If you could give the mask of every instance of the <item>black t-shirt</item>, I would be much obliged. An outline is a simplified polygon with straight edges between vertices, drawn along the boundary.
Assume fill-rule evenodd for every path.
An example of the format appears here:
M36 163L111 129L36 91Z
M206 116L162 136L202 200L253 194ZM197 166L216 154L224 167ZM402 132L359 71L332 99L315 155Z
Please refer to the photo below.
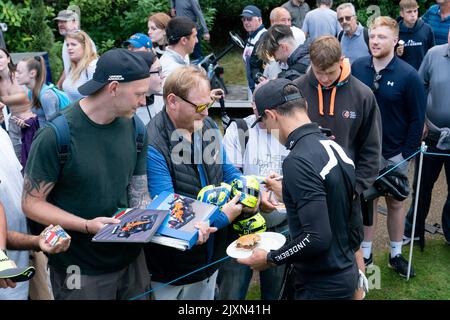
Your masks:
M354 254L349 243L349 218L351 213L355 182L355 175L353 162L339 145L333 141L326 138L315 123L300 126L289 135L286 147L291 150L283 164L283 199L286 206L290 233L292 241L276 251L270 252L269 257L275 264L293 263L297 271L305 277L334 273L347 270L355 265Z

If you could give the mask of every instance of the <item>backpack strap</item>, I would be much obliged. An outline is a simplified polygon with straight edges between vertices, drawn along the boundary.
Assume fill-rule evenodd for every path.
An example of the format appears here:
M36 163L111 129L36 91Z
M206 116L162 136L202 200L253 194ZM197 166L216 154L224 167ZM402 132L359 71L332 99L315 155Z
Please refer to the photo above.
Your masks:
M68 158L70 150L70 144L71 140L70 135L70 129L68 124L67 119L63 114L58 113L48 121L48 125L53 128L55 132L57 140L58 157L61 165L64 165Z
M241 147L241 153L243 159L245 152L249 139L249 129L247 124L245 120L243 119L238 118L234 118L229 122L235 122L237 126L239 142Z
M363 34L365 42L367 46L369 48L371 47L369 45L369 35L368 28L364 28L363 30ZM369 49L369 51L370 53L370 49Z
M145 126L141 120L135 115L133 117L133 123L135 131L136 149L138 154L143 150L144 146L144 139L146 131Z
M342 37L343 37L344 32L345 31L341 30L338 35L337 37L339 42L341 42Z

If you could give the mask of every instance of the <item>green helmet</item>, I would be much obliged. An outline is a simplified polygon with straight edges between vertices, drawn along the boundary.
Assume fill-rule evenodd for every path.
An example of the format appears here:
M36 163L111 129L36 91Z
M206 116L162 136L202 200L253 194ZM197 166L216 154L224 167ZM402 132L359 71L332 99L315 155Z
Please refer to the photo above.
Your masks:
M241 236L254 233L260 233L266 231L266 222L263 216L262 216L259 212L254 215L246 219L240 220L241 221L236 221L233 223L233 227L234 231L238 233L239 236Z
M243 176L239 179L232 180L231 187L231 196L233 197L240 192L241 193L240 197L239 202L245 206L251 208L255 208L258 202L259 198L259 191L260 189L258 181L254 176Z
M231 186L225 183L221 183L219 186L214 185L210 185L206 186L199 191L197 198L197 200L218 206L220 209L226 204L230 197L231 191Z

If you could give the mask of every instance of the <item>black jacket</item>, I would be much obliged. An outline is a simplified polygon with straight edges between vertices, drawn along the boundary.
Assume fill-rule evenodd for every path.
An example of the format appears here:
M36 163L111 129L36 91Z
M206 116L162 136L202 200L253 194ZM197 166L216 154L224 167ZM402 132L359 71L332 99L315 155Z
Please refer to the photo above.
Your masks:
M411 65L417 70L419 69L424 57L429 49L435 45L435 41L433 32L431 27L420 19L418 20L413 28L408 28L404 23L402 18L398 19L400 30L399 39L405 41L405 46L403 55L399 57Z
M344 147L355 163L356 171L356 190L358 194L367 189L372 185L378 175L382 144L381 136L382 132L380 112L375 97L369 88L360 81L351 75L349 62L346 58L343 62L341 76L337 83L329 88L323 88L318 82L312 70L294 82L300 89L308 102L308 115L312 121L317 122L320 126L330 129L337 143ZM321 95L317 94L320 87Z

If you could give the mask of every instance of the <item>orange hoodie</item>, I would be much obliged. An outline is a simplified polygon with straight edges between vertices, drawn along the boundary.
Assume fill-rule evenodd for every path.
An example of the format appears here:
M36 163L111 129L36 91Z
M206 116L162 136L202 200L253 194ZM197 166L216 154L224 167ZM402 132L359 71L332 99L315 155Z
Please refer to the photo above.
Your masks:
M323 89L328 90L332 88L332 93L330 101L329 113L330 117L334 115L334 109L335 99L337 88L347 83L349 78L351 74L351 67L350 62L348 58L344 58L340 64L341 70L341 74L337 84L333 86L329 87L323 87L319 82L317 87L318 91L319 109L319 113L322 117L324 115L323 108L323 98L322 91Z

